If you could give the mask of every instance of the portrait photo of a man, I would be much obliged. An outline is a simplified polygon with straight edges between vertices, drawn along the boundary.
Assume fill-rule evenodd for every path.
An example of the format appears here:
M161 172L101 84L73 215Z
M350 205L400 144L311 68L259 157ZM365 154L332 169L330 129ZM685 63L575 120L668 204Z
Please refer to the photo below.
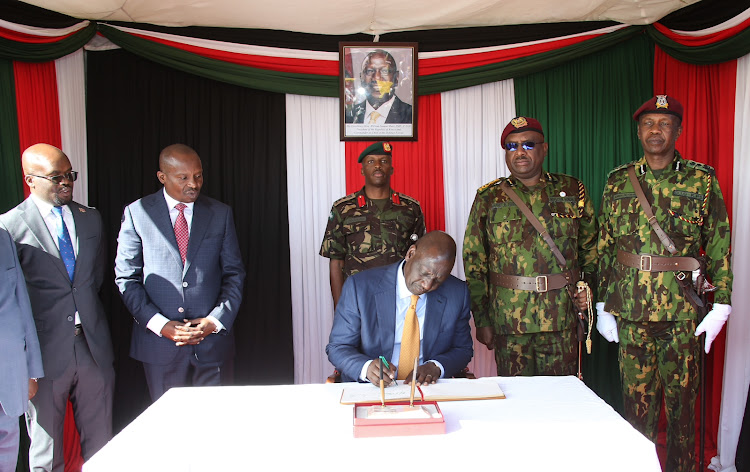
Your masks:
M388 137L390 139L416 139L415 79L416 75L416 45L378 43L376 48L372 43L366 43L366 47L350 45L341 45L342 83L342 140L352 140Z

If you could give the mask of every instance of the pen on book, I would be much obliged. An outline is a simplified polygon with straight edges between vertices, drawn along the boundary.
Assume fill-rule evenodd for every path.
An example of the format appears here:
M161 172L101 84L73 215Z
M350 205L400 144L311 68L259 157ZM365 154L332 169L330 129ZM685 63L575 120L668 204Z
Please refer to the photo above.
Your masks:
M380 387L381 403L382 407L385 407L385 397L384 388L383 367L383 362L379 363L380 369L379 374L380 372Z
M417 374L418 358L415 357L413 369L411 386L410 397L410 407L413 407L415 391Z
M390 369L389 363L387 361L385 357L381 355L379 358L381 361L381 367L383 363L384 364L386 368ZM398 385L395 378L393 379L392 379L395 386L397 386Z

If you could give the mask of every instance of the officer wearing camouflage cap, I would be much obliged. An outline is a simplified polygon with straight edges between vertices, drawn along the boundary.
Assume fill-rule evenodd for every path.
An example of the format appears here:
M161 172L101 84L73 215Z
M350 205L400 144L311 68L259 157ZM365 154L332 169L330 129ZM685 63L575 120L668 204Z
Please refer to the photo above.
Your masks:
M381 141L370 145L360 154L358 162L362 164L361 172L365 180L363 188L334 202L319 254L330 259L330 285L335 307L338 301L346 277L367 269L382 266L400 261L417 238L425 233L424 217L419 202L408 196L390 189L390 180L394 169L392 163L392 147L390 143Z
M600 280L597 329L609 342L619 342L620 373L622 378L625 416L639 431L655 441L663 396L666 405L667 429L667 448L666 471L693 471L695 467L695 407L698 383L699 334L706 332L705 353L709 352L711 344L722 328L731 311L730 230L727 212L713 167L684 159L675 149L675 143L682 131L683 107L674 97L658 94L643 104L633 116L645 156L611 171L602 198L598 244ZM707 275L716 288L713 308L699 324L697 310L690 302L693 285L691 272L698 276L700 249L705 250ZM649 220L631 179L636 179L653 213L655 223L668 238L664 239Z
M579 281L583 273L592 274L596 268L596 231L593 205L582 183L571 176L544 172L543 166L548 150L541 124L535 118L515 117L505 128L500 136L511 177L497 179L478 189L470 214L464 238L463 255L465 273L471 297L471 306L477 330L477 339L495 352L499 376L534 375L575 375L578 363L576 324L577 311L586 307L586 295L568 291ZM564 259L564 266L549 244L511 198L510 192L514 192L544 227Z

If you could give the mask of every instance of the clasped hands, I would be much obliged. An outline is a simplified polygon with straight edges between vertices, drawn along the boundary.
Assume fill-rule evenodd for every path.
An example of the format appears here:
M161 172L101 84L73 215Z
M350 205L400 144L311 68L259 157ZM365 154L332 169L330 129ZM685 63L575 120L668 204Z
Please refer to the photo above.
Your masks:
M417 367L416 385L419 386L429 384L434 384L440 378L441 372L440 368L433 362L428 362ZM381 359L374 359L367 368L367 379L374 385L379 387L380 383L380 369ZM387 367L383 363L383 375L384 385L388 386L393 382L396 377L397 367L391 364ZM411 370L404 381L405 385L410 383L414 373Z
M161 335L175 342L176 346L195 345L199 344L204 338L213 333L216 328L215 324L207 318L197 318L193 319L183 319L182 323L178 321L172 320L165 324L161 331Z

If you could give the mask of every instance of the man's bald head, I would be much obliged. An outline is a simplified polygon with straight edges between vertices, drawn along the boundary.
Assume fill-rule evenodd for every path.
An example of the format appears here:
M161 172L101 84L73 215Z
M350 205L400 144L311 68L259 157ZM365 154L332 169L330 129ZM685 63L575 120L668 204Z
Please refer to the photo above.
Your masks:
M44 143L38 143L27 148L22 155L22 166L26 183L29 187L32 194L38 198L55 206L66 205L72 201L73 184L72 167L68 157L57 147ZM56 178L60 183L54 182Z
M418 295L435 290L448 278L455 262L456 252L456 243L450 235L441 231L433 231L425 235L409 248L405 257L404 276L407 287L411 293Z
M162 149L159 158L159 170L156 176L164 186L168 195L179 202L186 203L191 203L196 201L200 193L203 183L203 172L201 160L196 151L184 144L174 144Z

